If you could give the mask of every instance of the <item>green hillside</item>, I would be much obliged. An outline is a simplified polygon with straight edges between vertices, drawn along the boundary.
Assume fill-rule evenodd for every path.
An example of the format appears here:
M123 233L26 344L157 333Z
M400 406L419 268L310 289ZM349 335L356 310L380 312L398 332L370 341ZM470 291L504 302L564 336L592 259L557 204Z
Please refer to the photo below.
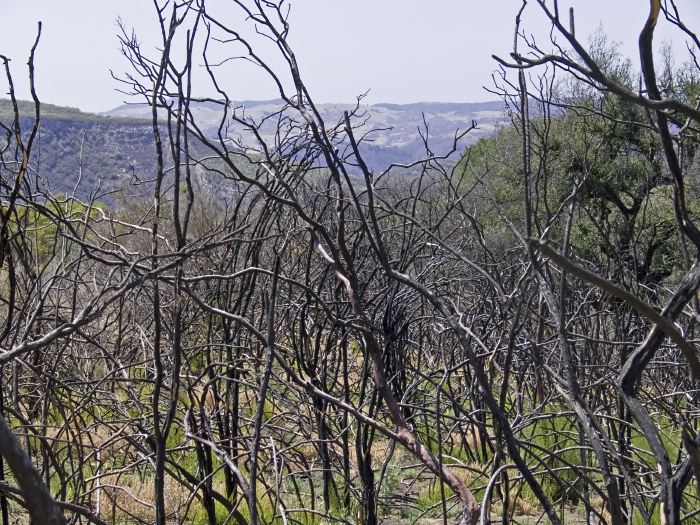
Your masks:
M75 108L41 104L41 124L35 147L32 165L45 187L53 192L72 191L82 170L82 177L76 195L85 198L100 188L100 193L111 190L123 176L135 176L141 179L148 178L154 167L154 149L150 121L141 119L109 117L83 112ZM20 123L24 135L28 133L33 122L34 108L32 102L22 101L19 106L21 118ZM0 122L9 125L14 117L10 100L2 99L0 103Z

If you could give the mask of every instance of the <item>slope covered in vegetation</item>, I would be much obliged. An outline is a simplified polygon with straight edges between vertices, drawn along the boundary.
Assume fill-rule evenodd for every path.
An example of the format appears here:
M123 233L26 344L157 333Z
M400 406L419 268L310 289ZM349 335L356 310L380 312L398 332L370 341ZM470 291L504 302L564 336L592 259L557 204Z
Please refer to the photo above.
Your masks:
M41 123L36 142L32 174L38 177L45 191L69 193L77 187L77 196L84 199L94 192L100 195L113 190L125 180L133 176L145 177L155 169L153 137L150 121L142 119L115 118L86 113L74 108L41 104ZM30 129L34 115L33 103L21 100L18 105L22 127L26 130ZM4 122L11 122L13 115L11 100L0 98L0 118Z

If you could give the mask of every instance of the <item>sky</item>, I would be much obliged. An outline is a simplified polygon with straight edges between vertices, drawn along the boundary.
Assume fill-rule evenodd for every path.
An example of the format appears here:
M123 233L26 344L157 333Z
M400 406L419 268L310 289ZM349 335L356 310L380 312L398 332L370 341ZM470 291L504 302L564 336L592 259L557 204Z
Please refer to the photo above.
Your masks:
M496 98L483 88L492 86L491 75L496 66L491 54L507 57L512 48L514 22L521 0L291 0L290 40L314 100L318 102L353 102L358 95L369 91L366 102L410 103L423 101L464 102L491 100ZM0 53L9 57L18 95L27 99L26 60L36 34L37 21L43 21L43 31L36 57L37 92L42 101L95 112L106 111L130 100L116 90L120 85L110 76L110 69L120 76L130 68L119 50L117 18L136 33L146 50L156 49L158 30L152 0L0 0ZM634 57L637 36L646 18L649 4L648 0L560 0L560 13L575 7L577 36L584 42L600 25L626 56ZM240 64L225 71L222 78L234 100L265 100L279 96L270 81L257 71ZM538 43L547 43L548 29L535 0L530 0L525 15L525 32L536 36ZM686 58L685 39L661 20L655 42L670 41L677 56ZM687 26L700 28L700 3L696 0L676 0ZM237 20L222 12L228 22L250 28L241 19ZM208 6L223 7L230 0L208 0ZM7 96L7 82L0 78L0 96ZM202 86L200 95L212 95L203 81ZM277 68L280 63L273 58L272 62Z

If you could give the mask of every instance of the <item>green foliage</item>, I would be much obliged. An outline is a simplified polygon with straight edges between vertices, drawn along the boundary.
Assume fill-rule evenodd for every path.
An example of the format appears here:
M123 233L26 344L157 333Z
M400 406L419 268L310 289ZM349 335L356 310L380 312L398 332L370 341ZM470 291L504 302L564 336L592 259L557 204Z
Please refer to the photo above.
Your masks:
M575 109L565 110L551 118L534 118L532 122L532 162L531 191L533 234L538 235L547 230L549 239L561 243L572 193L577 194L571 242L573 255L599 268L616 267L618 273L631 275L632 280L651 286L657 285L676 271L680 266L675 234L675 221L670 178L661 160L660 145L655 135L647 126L645 113L636 106L611 95L601 95L596 97L580 92L576 100L566 99L566 104L575 105ZM503 220L504 216L523 233L525 228L525 186L521 150L523 137L516 126L501 129L495 136L480 141L467 151L466 185L475 187L470 202L483 220L487 240L502 242L505 247L516 242ZM625 67L620 67L619 76L624 77Z

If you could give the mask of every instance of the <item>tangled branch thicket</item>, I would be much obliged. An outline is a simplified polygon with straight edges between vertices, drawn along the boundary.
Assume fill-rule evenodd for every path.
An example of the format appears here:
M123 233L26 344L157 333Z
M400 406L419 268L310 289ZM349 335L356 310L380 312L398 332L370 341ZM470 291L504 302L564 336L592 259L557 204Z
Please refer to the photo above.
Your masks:
M640 40L643 89L604 37L584 47L550 1L524 2L516 23L516 49L501 65L495 89L504 98L513 125L469 148L457 163L433 156L425 130L426 159L378 172L365 164L362 105L332 121L320 114L303 80L288 38L287 7L283 1L237 0L230 2L279 53L286 70L273 70L243 30L225 24L231 17L201 0L154 2L163 38L158 55L151 56L127 30L121 36L122 51L132 67L120 85L151 107L157 171L122 189L114 204L49 193L35 148L41 107L34 89L35 116L20 115L7 59L3 56L15 117L2 125L0 236L0 520L28 516L36 523L376 523L385 515L407 522L434 515L467 524L545 518L556 525L579 517L586 523L693 523L700 519L700 455L697 321L700 317L697 143L699 119L698 63L656 73L651 42L659 16L686 33L693 58L700 45L672 2L653 1ZM260 123L250 119L218 79L223 57L241 56L264 70L279 89L282 107ZM526 9L539 9L552 21L552 54L545 53L521 30ZM192 110L203 102L218 107L223 117L215 134L200 129ZM191 72L203 65L218 96L199 100ZM255 148L235 134L256 138Z

